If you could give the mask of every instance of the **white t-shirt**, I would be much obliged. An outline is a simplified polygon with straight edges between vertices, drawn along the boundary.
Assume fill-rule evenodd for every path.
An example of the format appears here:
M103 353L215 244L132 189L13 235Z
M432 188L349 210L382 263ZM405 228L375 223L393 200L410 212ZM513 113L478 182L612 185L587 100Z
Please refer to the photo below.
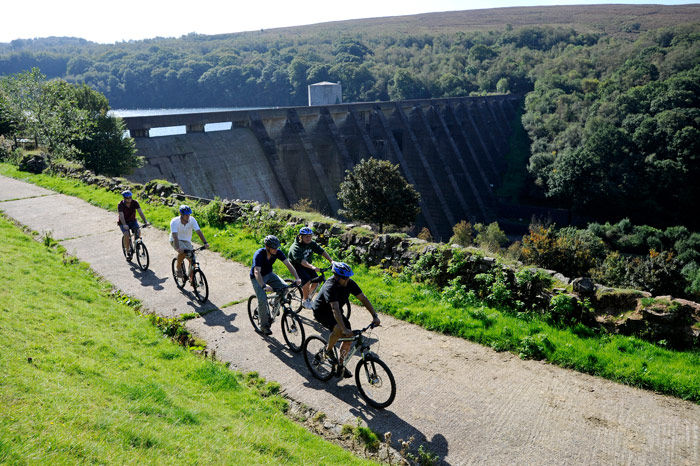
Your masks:
M191 242L192 236L193 231L197 231L201 229L193 216L190 217L187 223L183 225L181 221L180 216L176 216L171 220L170 225L171 235L170 233L170 238L172 241L172 233L177 233L178 236L178 240L182 240L186 241Z

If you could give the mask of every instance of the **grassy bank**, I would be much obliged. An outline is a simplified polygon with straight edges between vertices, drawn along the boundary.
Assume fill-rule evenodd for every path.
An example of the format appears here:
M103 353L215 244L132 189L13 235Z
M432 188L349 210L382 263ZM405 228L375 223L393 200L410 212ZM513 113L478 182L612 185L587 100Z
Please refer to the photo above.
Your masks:
M522 318L487 306L476 300L464 300L455 306L442 293L428 286L402 281L381 269L356 266L357 281L379 310L431 330L461 337L493 348L499 351L511 351L525 358L543 359L561 366L600 376L623 383L656 391L700 403L700 385L698 381L698 368L700 364L700 351L679 352L667 349L636 338L594 333L586 327L559 328L532 316ZM214 249L232 260L248 265L260 239L244 225L237 224L219 228L207 226L203 229ZM0 164L0 174L18 177L67 194L78 196L100 206L114 210L121 196L69 180L42 175L27 175L8 165ZM160 227L166 228L174 210L160 206L143 206L148 218Z
M98 280L85 265L64 256L60 250L37 242L0 216L0 240L13 257L0 262L0 273L4 278L0 302L0 464L164 464L375 464L361 460L313 435L284 416L285 400L275 394L278 387L228 370L224 365L205 360L172 343L144 318L111 297L109 285Z

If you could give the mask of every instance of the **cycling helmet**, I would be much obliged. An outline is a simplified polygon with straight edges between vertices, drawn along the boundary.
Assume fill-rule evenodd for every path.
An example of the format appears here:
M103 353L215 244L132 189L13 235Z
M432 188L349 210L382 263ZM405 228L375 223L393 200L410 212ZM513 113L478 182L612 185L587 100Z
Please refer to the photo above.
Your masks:
M300 235L309 235L313 234L313 230L311 228L307 227L302 227L299 232Z
M124 198L131 198L132 196L132 192L130 190L126 190L121 193Z
M179 213L182 215L188 215L192 214L192 209L187 205L181 205L179 208Z
M332 262L332 269L333 273L342 277L350 277L354 275L352 270L349 265L343 262Z
M264 244L266 247L270 247L274 249L279 249L281 245L280 241L276 236L272 235L269 235L264 238Z

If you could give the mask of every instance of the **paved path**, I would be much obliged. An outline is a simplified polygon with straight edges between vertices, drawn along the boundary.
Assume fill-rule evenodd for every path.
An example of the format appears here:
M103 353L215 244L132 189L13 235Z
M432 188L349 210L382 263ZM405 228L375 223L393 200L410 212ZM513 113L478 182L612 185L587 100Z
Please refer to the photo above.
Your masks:
M248 297L252 291L248 278L248 268L206 250L199 255L210 285L210 303L202 308L187 291L179 291L172 282L170 266L173 252L167 241L167 233L149 227L143 234L151 255L151 268L145 273L125 262L120 249L120 234L116 224L117 214L92 206L81 200L0 176L0 211L39 232L49 231L69 252L89 264L99 274L126 293L141 300L150 309L168 317L191 311L210 310L202 317L190 321L187 326L216 350L217 356L241 371L257 371L265 378L279 382L290 397L323 412L337 422L354 424L358 415L376 432L391 431L395 440L415 436L416 442L439 456L446 465L480 464L587 465L618 464L641 465L700 465L700 406L535 361L523 361L509 353L500 353L460 339L439 335L382 314L383 326L375 332L381 342L378 352L394 372L399 387L395 402L382 412L370 408L358 395L353 379L321 383L310 376L301 355L286 351L279 324L275 323L272 337L265 339L252 331L245 304L225 305ZM369 322L369 315L362 308L353 308L352 323L356 328ZM310 311L302 311L308 334L319 331L309 319Z

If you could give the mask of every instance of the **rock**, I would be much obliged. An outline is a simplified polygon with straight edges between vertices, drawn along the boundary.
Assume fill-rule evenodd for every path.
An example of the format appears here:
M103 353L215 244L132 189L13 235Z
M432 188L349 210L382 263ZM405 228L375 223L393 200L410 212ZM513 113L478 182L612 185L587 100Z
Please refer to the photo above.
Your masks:
M19 163L19 170L29 172L35 174L40 174L47 168L48 164L47 157L45 154L41 153L42 154L30 154L23 156Z
M585 277L580 277L575 279L570 283L572 283L573 291L582 297L591 297L595 295L596 289L595 284L591 278Z

